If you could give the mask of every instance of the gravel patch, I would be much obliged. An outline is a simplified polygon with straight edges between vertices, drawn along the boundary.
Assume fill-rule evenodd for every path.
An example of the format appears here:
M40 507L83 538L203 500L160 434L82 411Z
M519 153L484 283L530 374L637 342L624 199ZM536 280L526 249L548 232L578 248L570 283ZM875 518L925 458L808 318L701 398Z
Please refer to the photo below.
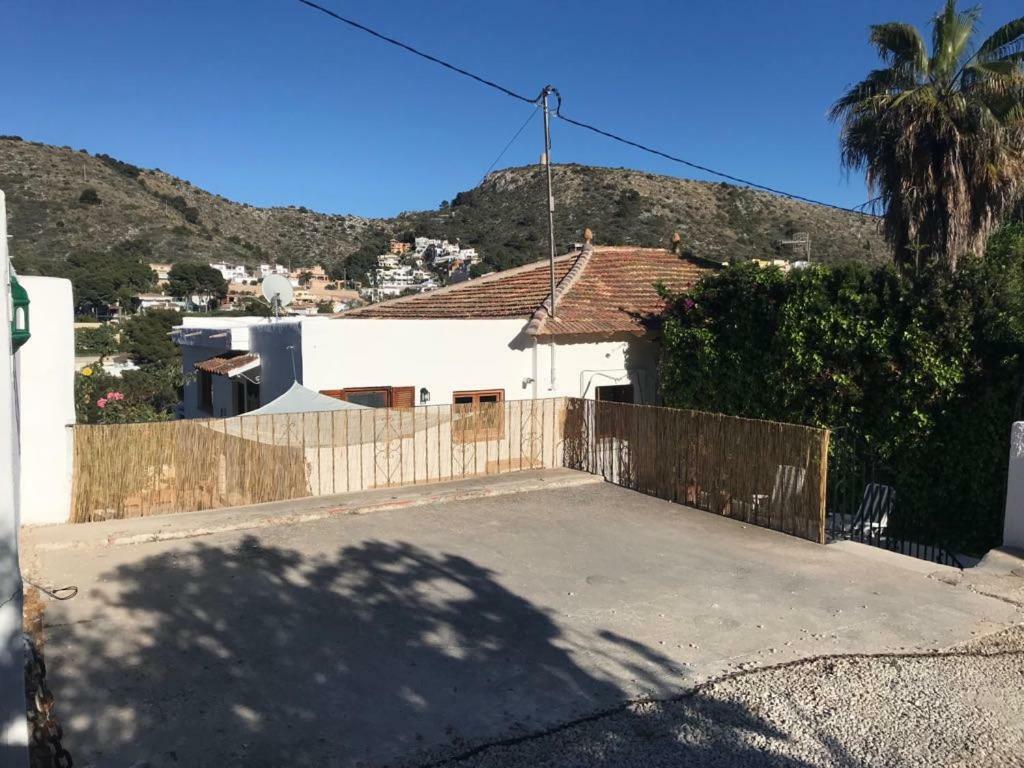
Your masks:
M668 702L635 703L611 714L503 745L487 747L467 756L438 764L450 768L637 766L685 766L689 768L747 766L827 767L908 766L1024 766L1024 629L1023 625L947 651L910 654L823 657L740 673L701 686L687 696Z

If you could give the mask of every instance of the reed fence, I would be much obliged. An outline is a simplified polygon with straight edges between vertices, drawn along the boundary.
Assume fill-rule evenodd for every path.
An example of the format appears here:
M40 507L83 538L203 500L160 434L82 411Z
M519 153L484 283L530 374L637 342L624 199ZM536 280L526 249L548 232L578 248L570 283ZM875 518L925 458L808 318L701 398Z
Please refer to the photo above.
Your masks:
M470 405L444 405L399 409L365 409L132 424L75 426L74 479L71 523L208 509L456 479L528 469L560 467L565 400L556 398Z
M366 409L137 424L75 426L74 477L71 523L200 510L481 476L528 469L566 467L602 475L606 480L638 491L819 542L825 541L825 493L829 434L826 430L684 410L566 398L556 398L470 405L444 405L399 409Z
M828 430L679 409L574 399L569 401L564 429L564 460L567 467L602 475L607 481L651 495L821 543L825 543Z

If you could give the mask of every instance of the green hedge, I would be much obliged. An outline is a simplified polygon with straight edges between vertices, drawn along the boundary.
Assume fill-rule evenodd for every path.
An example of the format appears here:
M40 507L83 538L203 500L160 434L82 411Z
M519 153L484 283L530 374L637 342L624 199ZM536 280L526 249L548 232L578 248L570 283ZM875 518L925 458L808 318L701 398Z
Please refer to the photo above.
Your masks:
M666 404L829 427L837 431L837 444L867 452L894 478L903 519L926 519L945 541L966 552L981 552L1000 543L1010 425L1020 415L1024 366L1024 224L1006 227L993 237L985 260L967 261L955 275L937 272L914 276L855 264L790 271L736 265L706 279L691 293L673 297L664 329L661 387Z

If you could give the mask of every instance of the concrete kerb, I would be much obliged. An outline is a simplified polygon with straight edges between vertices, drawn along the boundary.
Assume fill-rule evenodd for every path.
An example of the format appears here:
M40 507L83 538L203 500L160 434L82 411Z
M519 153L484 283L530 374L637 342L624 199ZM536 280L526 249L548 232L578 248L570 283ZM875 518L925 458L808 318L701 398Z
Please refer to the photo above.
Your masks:
M425 485L415 485L376 489L370 491L265 503L257 505L99 522L25 527L23 533L27 547L42 552L92 547L115 546L190 538L219 533L312 522L341 516L366 514L382 511L584 485L603 482L603 478L573 470L533 470Z

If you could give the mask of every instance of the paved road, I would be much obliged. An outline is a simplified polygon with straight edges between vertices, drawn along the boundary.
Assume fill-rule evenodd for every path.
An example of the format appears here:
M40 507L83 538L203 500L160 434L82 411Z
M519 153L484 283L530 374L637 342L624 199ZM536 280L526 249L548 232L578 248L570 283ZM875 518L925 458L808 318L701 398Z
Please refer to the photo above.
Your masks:
M162 541L111 546L83 527L81 546L69 547L66 529L34 532L25 559L39 583L80 586L77 599L47 605L47 666L77 766L312 766L375 765L453 753L486 740L536 731L641 695L674 696L724 672L815 655L946 647L1019 621L1015 606L974 592L934 566L861 548L824 547L603 484L448 502L442 493L432 505L179 538L215 528L221 514L238 523L238 510L159 520ZM751 733L767 727L763 713L745 712ZM730 703L712 711L737 713L742 706Z

